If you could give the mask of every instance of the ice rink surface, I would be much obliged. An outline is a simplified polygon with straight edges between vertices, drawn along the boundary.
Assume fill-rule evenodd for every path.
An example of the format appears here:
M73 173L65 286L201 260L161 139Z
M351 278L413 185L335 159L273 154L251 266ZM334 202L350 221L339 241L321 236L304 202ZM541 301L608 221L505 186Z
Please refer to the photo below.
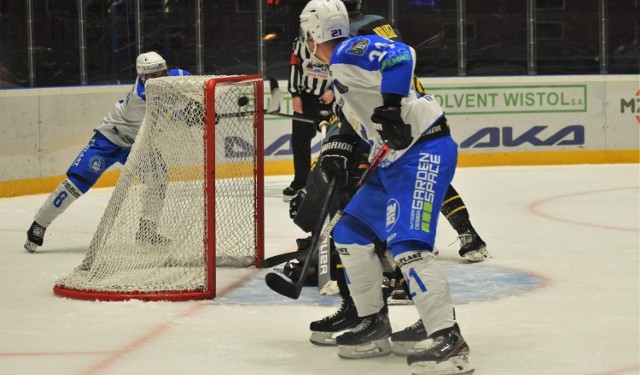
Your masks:
M460 168L453 182L468 206L474 226L486 242L494 259L478 264L466 264L457 254L456 234L441 216L438 235L439 259L449 276L461 330L471 349L470 361L478 375L627 375L640 373L640 290L640 167L636 164L528 167ZM0 374L318 374L400 375L410 373L404 358L393 356L363 360L341 360L335 348L310 345L308 323L336 311L339 300L336 296L320 297L314 288L306 288L297 302L275 294L262 281L267 270L219 270L217 299L210 301L180 302L89 302L56 297L52 291L55 280L79 265L113 189L95 189L79 200L47 230L44 246L32 255L23 249L25 233L46 195L0 199L0 300ZM295 250L295 239L307 236L288 219L288 205L282 202L281 191L290 181L290 176L266 178L266 256ZM415 322L418 316L413 305L389 307L393 330L399 330Z

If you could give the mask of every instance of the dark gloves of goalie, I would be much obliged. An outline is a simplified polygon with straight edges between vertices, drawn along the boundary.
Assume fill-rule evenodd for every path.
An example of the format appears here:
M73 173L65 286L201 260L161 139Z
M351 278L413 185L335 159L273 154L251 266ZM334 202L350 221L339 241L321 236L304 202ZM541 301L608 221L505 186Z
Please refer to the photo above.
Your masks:
M325 176L328 182L334 177L338 185L345 185L348 181L349 173L353 167L354 161L354 153L357 141L353 135L334 135L322 146L321 153L321 158L320 165Z
M290 200L289 205L289 215L291 219L295 219L300 209L300 207L306 196L306 192L303 188L297 192L297 194Z
M393 150L401 150L407 148L413 140L411 133L411 127L409 124L405 124L401 117L401 112L400 108L389 108L382 106L375 108L371 120L374 124L376 130L380 135L386 145Z

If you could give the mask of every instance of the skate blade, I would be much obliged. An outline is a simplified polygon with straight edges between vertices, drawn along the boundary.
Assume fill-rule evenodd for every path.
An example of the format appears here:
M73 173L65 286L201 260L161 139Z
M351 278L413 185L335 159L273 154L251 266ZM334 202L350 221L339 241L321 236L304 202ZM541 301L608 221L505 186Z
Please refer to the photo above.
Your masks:
M335 340L336 333L332 332L321 332L313 331L310 338L310 342L315 345L322 346L336 346L336 338Z
M350 346L344 345L339 346L338 357L345 359L361 359L385 356L391 354L391 344L389 343L389 339L386 338L359 345L354 345Z
M395 299L391 297L390 296L387 300L387 304L390 305L412 305L413 303L413 301L412 300L408 298L404 299Z
M34 243L28 240L27 240L24 245L25 250L26 250L31 253L34 253L37 249L38 247L39 246Z
M473 374L475 370L468 362L468 357L466 356L461 356L451 357L450 359L438 363L434 362L414 362L411 366L411 375L466 375Z
M411 354L419 353L425 350L431 346L434 340L428 339L418 341L392 341L392 351L394 355L405 357Z
M491 258L491 256L486 249L487 248L480 248L482 249L467 252L463 256L466 260L472 263L482 262L483 261L487 259Z

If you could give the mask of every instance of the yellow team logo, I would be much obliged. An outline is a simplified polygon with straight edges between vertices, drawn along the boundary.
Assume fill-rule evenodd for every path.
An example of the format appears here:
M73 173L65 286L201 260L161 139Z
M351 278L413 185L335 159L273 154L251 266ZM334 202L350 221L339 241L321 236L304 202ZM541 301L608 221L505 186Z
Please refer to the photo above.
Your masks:
M373 28L373 31L378 35L384 37L388 39L394 39L399 37L397 35L390 24L387 24Z

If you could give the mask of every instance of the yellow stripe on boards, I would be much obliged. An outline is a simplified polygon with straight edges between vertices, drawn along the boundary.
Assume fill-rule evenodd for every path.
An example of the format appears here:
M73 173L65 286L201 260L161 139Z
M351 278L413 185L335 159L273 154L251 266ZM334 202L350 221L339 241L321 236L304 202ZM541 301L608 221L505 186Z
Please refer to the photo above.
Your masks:
M522 152L481 153L460 153L458 159L458 167L522 166L547 165L602 164L629 163L640 163L640 150L601 150ZM51 192L66 177L61 175L0 182L0 198L47 193ZM265 161L264 168L266 176L290 175L294 173L292 159L285 160ZM201 177L202 167L185 167L180 170L170 170L170 180L189 180ZM219 166L216 173L218 178L241 177L248 177L252 172L252 168L230 168L226 166ZM121 171L108 171L103 174L94 187L110 187L115 186Z

